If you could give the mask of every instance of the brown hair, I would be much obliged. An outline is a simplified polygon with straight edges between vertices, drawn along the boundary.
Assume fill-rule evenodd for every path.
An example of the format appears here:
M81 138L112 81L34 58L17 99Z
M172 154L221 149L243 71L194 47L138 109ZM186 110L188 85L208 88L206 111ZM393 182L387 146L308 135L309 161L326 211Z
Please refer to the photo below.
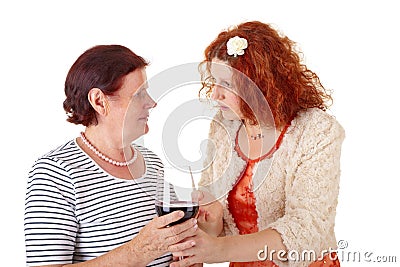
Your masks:
M202 77L202 87L199 92L205 89L209 98L213 86L210 68L212 59L218 59L225 62L244 75L238 75L233 72L233 78L239 95L251 99L251 108L245 101L241 100L241 110L245 117L253 124L259 124L254 113L261 114L270 108L275 126L280 128L287 124L300 110L314 107L326 110L329 105L325 102L333 100L329 94L321 84L318 76L301 63L299 54L294 49L295 43L285 36L280 36L278 32L269 25L256 21L244 23L220 33L217 37L205 50L205 58L199 67ZM230 38L237 36L247 39L248 47L244 51L244 55L232 56L228 55L226 44ZM249 88L249 78L262 94L264 99L257 99L256 91ZM270 107L263 107L266 99Z
M125 76L131 72L139 68L143 68L149 64L141 57L137 55L129 49L120 45L98 45L86 50L75 62L70 69L66 78L65 85L65 92L66 98L62 105L68 116L67 121L76 124L80 124L87 126L97 123L96 112L88 101L88 92L93 88L99 88L105 95L111 95L115 92L120 89L124 81Z

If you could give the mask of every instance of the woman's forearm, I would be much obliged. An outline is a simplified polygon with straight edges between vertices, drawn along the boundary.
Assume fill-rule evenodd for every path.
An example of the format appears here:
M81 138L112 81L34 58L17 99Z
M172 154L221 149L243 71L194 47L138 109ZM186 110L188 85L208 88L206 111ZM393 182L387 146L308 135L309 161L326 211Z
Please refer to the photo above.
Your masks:
M280 235L276 230L271 229L267 229L253 234L230 236L222 237L218 238L217 244L218 252L216 256L223 261L238 262L259 261L260 259L267 260L282 258L287 250ZM216 262L220 262L218 258Z
M143 251L139 250L135 243L127 242L129 243L124 244L102 255L91 260L79 263L74 264L62 265L54 265L54 267L58 266L67 267L121 267L127 267L131 266L144 267L152 261L152 257Z
M275 259L283 259L287 250L283 243L281 236L276 230L268 229L252 234L230 236L218 237L212 236L199 229L196 235L192 240L196 243L191 249L178 251L174 251L173 255L177 257L181 256L186 257L182 260L171 264L170 267L184 267L193 265L193 264L202 262L207 263L234 262L242 262L261 261ZM268 255L265 257L265 252ZM275 251L275 253L270 252Z

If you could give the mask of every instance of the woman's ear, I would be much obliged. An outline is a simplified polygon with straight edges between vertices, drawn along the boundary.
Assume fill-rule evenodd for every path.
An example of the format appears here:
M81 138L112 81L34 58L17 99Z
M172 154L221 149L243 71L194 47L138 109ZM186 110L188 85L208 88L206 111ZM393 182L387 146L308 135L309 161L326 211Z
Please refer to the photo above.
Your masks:
M98 88L92 88L88 93L88 99L90 103L97 113L99 113L99 115L105 116L108 114L109 110L109 105L108 100L104 93Z

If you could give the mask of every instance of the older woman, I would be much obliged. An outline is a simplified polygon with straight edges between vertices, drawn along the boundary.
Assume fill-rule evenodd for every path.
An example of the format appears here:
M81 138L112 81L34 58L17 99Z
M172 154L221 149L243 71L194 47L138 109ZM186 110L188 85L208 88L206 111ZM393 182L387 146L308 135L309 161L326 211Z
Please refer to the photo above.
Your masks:
M280 34L269 25L256 21L244 23L220 33L206 49L203 65L204 88L217 104L219 111L210 127L209 135L210 143L201 184L219 200L203 210L199 218L200 225L208 234L199 229L196 237L191 238L197 245L175 255L188 257L171 265L175 267L201 262L208 263L230 261L230 267L271 266L340 266L335 254L336 242L334 230L336 209L339 187L341 146L344 136L344 130L334 118L326 112L331 97L320 82L318 76L303 64L290 39Z
M26 199L25 228L27 262L29 266L169 266L173 256L168 252L191 247L193 243L180 241L193 234L197 226L194 218L176 226L164 227L183 217L183 212L176 212L160 217L155 217L154 198L157 173L163 165L158 156L144 147L131 143L136 139L148 131L147 121L150 111L156 104L147 92L146 73L145 69L148 63L142 58L125 47L117 45L100 45L85 51L72 66L66 78L64 108L68 115L69 122L86 126L80 137L67 142L38 159L29 174Z

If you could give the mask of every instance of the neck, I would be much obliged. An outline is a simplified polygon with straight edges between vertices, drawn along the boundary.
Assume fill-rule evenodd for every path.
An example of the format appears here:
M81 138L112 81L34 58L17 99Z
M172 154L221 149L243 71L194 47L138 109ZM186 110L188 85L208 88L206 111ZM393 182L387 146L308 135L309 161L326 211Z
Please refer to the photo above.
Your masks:
M239 132L238 139L238 144L240 149L247 157L251 159L255 159L259 158L264 155L265 155L271 150L275 143L277 139L278 134L275 128L266 126L254 125L249 125L244 123L241 128ZM254 137L259 135L260 133L261 137Z
M98 149L99 151L113 159L123 161L126 159L124 158L130 159L132 156L132 152L130 144L123 144L123 137L121 132L113 130L109 130L105 129L99 125L94 126L90 126L86 128L84 132L86 137L92 145Z
M251 125L247 123L244 123L245 128L248 135L248 136L253 135L253 136L261 133L262 131L262 127L259 125Z
M246 132L248 140L256 141L260 141L262 139L274 139L276 134L277 134L277 130L273 127L266 126L258 124L256 125L249 124L248 122L244 121L244 128Z
M256 139L260 139L264 137L267 133L267 127L264 127L259 124L255 125L249 124L249 123L245 121L244 123L244 127L246 131L249 140L250 139L254 140Z

